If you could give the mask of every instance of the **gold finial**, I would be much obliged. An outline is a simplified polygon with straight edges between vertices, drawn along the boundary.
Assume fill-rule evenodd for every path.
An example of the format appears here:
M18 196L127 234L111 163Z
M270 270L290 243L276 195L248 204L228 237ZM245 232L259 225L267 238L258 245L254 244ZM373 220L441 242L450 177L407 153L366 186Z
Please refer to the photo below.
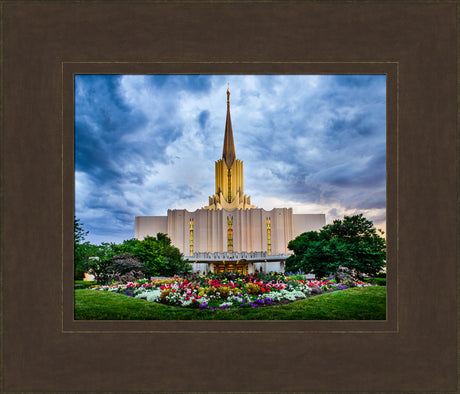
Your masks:
M229 84L228 82L227 96L227 102L229 103L230 92L229 91Z

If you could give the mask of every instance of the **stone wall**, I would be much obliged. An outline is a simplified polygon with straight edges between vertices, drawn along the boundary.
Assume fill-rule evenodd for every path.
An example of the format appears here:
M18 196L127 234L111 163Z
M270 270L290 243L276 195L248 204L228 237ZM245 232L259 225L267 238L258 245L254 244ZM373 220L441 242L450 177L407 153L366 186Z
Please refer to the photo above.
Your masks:
M270 219L271 247L271 256L290 254L287 246L290 241L302 233L308 231L318 230L325 225L325 214L292 214L292 208L275 208L269 211L259 208L246 210L239 209L232 211L199 209L191 213L185 209L168 210L168 216L148 216L135 218L135 238L142 239L148 235L155 236L159 232L167 233L173 243L186 257L191 255L190 221L193 221L193 253L208 252L228 252L228 219L231 218L233 222L233 252L268 252L268 242L267 219Z

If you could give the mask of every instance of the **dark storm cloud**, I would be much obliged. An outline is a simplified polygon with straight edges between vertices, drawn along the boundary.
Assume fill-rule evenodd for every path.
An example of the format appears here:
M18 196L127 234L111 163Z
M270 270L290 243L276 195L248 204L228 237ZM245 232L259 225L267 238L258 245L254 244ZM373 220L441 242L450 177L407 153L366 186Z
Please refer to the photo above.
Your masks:
M260 206L258 199L273 197L302 204L328 205L328 214L341 213L341 209L373 210L385 208L386 157L385 140L386 93L385 76L365 75L282 76L264 75L257 76L161 75L137 76L82 76L76 76L75 93L75 167L77 172L76 211L88 223L95 239L103 234L125 234L121 240L133 237L134 215L166 215L166 208L183 208L186 203L192 211L207 203L207 196L213 194L214 163L221 155L225 122L227 81L230 81L232 123L237 157L244 161L245 192L251 195L253 203ZM200 173L209 170L207 180L200 179Z
M356 188L369 189L384 185L386 177L385 164L386 160L385 143L385 76L330 76L328 85L318 93L317 98L313 100L304 100L296 106L291 106L288 101L277 100L277 105L265 113L264 133L251 135L248 140L254 162L266 162L274 181L266 186L274 193L285 193L289 197L303 201L320 202L331 201L341 196L343 189ZM270 167L275 162L286 164L278 167Z
M170 91L171 93L183 91L188 93L191 92L197 92L204 93L209 92L211 85L211 80L208 76L204 75L150 75L147 79L151 85L165 91Z
M200 125L201 128L204 129L207 127L207 123L210 117L210 113L208 110L204 110L199 114L198 119L198 121Z
M119 93L119 84L120 76L106 76L76 75L75 81L75 170L87 173L96 183L117 183L117 179L124 175L122 161L135 157L137 152L141 154L142 148L136 145L129 147L122 142L123 137L145 126L147 119L143 114L127 105Z

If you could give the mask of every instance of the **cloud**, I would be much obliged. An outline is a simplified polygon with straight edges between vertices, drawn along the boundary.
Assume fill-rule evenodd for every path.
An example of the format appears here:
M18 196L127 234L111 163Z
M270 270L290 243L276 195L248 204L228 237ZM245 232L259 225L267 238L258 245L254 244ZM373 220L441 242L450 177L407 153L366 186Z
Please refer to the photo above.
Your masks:
M76 75L75 80L75 136L76 214L88 228L92 240L128 239L134 236L134 215L165 215L168 208L183 208L194 210L207 204L209 196L214 193L214 162L221 157L226 113L226 89L229 81L232 123L237 157L244 161L245 193L251 195L253 203L266 209L288 204L301 213L325 213L330 217L355 210L373 215L384 224L386 171L386 81L384 75Z

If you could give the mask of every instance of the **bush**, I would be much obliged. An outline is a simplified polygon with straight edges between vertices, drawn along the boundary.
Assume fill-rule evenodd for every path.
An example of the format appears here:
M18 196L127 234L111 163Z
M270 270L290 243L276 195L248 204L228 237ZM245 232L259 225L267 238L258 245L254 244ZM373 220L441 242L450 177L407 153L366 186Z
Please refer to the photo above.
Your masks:
M85 275L85 269L75 268L74 273L74 280L82 281L84 279Z
M370 281L371 284L374 284L380 286L386 286L386 278L372 278Z
M132 254L126 253L113 256L110 261L97 258L93 258L88 261L88 265L90 266L90 272L95 278L98 284L114 282L120 282L122 283L133 282L140 279L145 278L147 271L146 267L137 259Z
M254 277L267 282L274 281L286 281L286 277L284 273L274 272L270 272L266 273L262 272L255 272ZM305 278L306 277L301 277L303 278L299 280L304 280Z
M132 276L134 271L142 274L141 278L144 277L147 272L145 265L140 262L139 259L135 258L132 254L128 253L122 253L124 254L119 254L112 257L112 263L108 270L112 271L112 272L122 276L128 274L126 273L131 273ZM139 276L139 274L136 275Z
M97 282L95 281L89 281L79 280L75 280L74 284L75 288L77 288L84 289L92 286L97 284Z
M297 274L295 274L290 275L285 275L288 277L293 280L306 280L306 279L305 275Z
M95 279L98 284L102 284L109 283L111 281L109 268L112 263L111 260L101 259L97 257L88 259L89 274L93 275Z
M115 272L111 274L111 281L114 282L126 284L126 283L138 281L145 278L145 273L141 271L131 271L123 275L119 275L121 274Z

